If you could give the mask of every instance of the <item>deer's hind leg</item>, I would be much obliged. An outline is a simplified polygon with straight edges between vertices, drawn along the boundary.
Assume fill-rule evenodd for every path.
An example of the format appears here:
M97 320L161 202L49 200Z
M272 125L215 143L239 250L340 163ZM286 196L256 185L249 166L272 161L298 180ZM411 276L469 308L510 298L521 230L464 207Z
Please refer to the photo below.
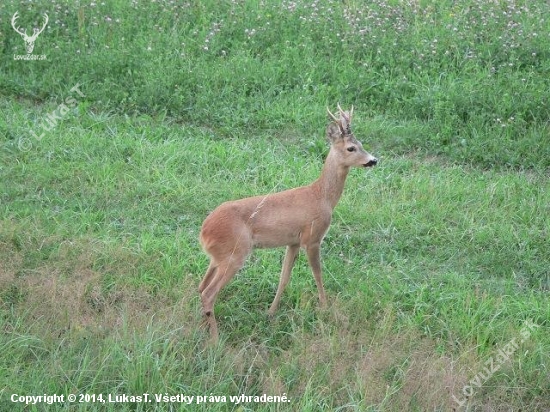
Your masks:
M214 313L214 306L217 296L220 291L234 276L243 266L246 259L252 250L252 239L246 232L238 236L236 242L230 250L212 247L208 252L213 256L204 278L199 287L202 304L203 313L209 326L212 342L218 341L218 333L217 324Z
M217 324L214 313L214 306L217 296L220 291L234 276L242 266L242 264L235 262L227 262L218 266L216 270L216 275L205 289L201 293L201 298L204 317L209 327L212 342L216 342L218 339L218 333Z
M202 293L204 290L210 283L215 274L217 268L217 264L215 263L214 259L211 259L210 262L209 266L202 280L199 285L199 293Z

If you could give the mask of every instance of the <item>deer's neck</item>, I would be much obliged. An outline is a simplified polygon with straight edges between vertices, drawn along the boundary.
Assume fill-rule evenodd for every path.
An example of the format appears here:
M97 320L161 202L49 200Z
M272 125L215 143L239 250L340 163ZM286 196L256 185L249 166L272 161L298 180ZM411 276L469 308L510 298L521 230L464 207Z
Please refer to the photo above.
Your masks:
M319 192L321 198L328 202L333 210L336 205L342 194L347 176L349 171L349 167L340 165L335 157L334 153L331 150L328 155L320 176L313 184Z

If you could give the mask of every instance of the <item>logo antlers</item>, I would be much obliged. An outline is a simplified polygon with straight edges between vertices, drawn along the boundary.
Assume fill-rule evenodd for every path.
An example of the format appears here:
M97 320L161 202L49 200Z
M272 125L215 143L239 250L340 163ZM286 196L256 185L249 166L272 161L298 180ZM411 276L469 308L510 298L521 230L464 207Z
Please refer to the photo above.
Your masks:
M31 54L34 48L35 42L38 36L45 28L48 22L48 15L45 13L44 15L45 21L41 29L35 28L33 30L33 36L28 36L25 29L25 32L20 31L20 28L16 27L15 23L18 18L18 11L13 16L11 22L14 29L17 33L21 35L25 43L27 54Z

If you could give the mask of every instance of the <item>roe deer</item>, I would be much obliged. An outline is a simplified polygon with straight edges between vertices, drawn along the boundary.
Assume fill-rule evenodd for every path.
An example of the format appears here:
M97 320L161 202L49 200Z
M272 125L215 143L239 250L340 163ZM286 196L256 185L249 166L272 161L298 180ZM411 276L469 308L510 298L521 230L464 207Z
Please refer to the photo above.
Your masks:
M268 312L271 317L278 307L284 289L290 279L291 271L300 248L305 248L318 290L321 307L326 307L326 298L321 276L320 245L330 225L333 210L342 194L346 177L351 167L369 167L377 164L377 159L365 151L361 143L356 139L351 130L353 106L349 112L343 111L338 104L339 117L334 116L327 108L328 113L332 120L325 131L331 146L319 178L309 185L276 193L225 202L216 208L204 221L201 229L200 240L203 249L210 257L210 264L199 286L203 312L210 331L211 341L216 342L218 338L218 331L213 309L216 298L220 290L227 284L244 264L245 260L254 248L270 248L286 246L286 253L283 263L277 292Z

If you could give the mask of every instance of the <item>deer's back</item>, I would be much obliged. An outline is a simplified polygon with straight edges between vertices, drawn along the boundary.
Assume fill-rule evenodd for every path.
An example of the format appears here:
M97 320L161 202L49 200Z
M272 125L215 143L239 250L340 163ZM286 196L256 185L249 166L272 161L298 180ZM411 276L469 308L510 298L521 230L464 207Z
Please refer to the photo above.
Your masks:
M305 186L277 193L225 202L216 208L205 220L201 232L201 238L214 237L219 241L223 239L230 244L230 238L235 242L250 241L253 247L266 248L299 244L303 246L311 242L320 242L328 229L331 219L332 209L315 191L311 186Z

